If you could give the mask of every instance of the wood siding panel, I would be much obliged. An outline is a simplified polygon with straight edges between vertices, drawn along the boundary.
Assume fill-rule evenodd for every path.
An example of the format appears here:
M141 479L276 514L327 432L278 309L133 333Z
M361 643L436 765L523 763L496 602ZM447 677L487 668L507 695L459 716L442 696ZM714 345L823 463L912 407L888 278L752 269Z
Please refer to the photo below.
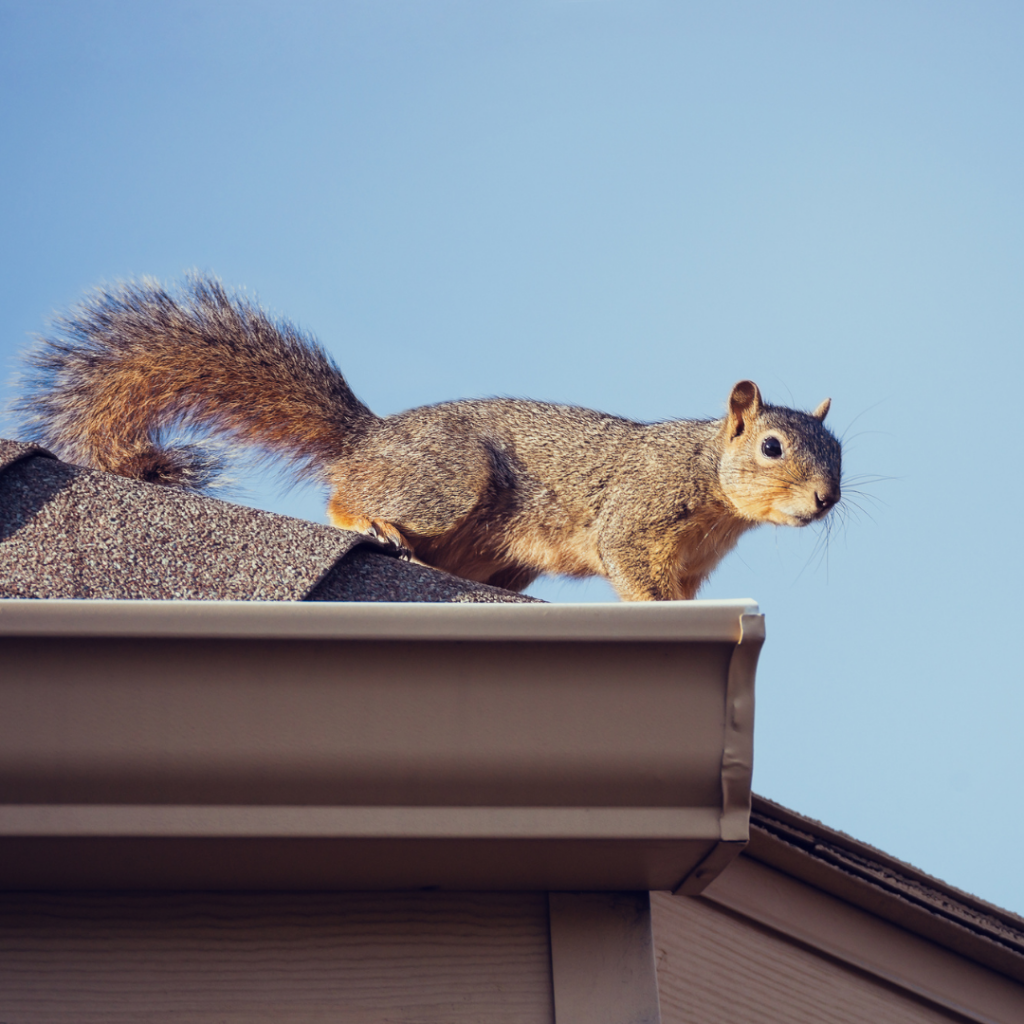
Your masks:
M770 1021L797 1024L943 1024L964 1019L946 1014L751 923L736 918L702 899L651 893L655 951L663 1024L693 1024L697 1022L728 1022L732 1024L765 1024Z
M186 1020L193 1024L230 1024L371 1022L553 1024L547 894L303 894L57 895L0 893L0 1020L20 1024L152 1024Z

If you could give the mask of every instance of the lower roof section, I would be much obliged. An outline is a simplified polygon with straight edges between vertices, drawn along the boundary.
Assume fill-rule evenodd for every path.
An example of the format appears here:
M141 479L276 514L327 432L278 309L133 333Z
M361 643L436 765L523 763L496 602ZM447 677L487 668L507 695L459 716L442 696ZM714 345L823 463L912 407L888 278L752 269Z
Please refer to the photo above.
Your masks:
M759 862L945 948L1024 983L1024 918L955 888L871 846L762 797L753 796L750 843L744 852L744 859Z

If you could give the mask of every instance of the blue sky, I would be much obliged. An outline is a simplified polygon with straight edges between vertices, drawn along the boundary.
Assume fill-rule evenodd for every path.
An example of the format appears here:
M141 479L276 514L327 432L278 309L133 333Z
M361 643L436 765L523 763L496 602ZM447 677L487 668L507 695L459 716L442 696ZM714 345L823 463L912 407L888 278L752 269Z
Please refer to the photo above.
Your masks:
M846 439L847 513L825 544L816 531L763 528L745 537L702 596L755 596L767 615L769 637L759 670L755 789L1001 905L1024 913L1021 730L1024 706L1018 627L1022 488L1017 436L1024 324L1024 7L1012 3L884 2L450 2L446 0L125 3L0 0L0 327L0 357L6 382L29 336L94 284L147 273L171 281L193 267L211 271L319 335L364 400L379 414L449 398L502 394L572 402L646 420L720 414L732 383L749 376L771 400L810 409L831 395L830 424ZM242 500L320 521L323 499L311 489L282 492L267 478L253 478ZM608 600L605 584L546 581L533 591L552 600Z

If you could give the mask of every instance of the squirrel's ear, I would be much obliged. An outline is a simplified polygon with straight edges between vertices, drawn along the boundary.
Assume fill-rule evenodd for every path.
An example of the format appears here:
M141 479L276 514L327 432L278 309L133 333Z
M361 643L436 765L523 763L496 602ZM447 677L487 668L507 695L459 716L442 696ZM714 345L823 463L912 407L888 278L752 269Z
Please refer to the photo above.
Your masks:
M755 383L748 380L738 382L733 388L729 400L728 429L730 439L735 439L743 433L749 420L756 418L760 412L762 403L759 389Z
M830 398L826 398L810 415L814 418L820 421L824 420L830 408L831 400Z

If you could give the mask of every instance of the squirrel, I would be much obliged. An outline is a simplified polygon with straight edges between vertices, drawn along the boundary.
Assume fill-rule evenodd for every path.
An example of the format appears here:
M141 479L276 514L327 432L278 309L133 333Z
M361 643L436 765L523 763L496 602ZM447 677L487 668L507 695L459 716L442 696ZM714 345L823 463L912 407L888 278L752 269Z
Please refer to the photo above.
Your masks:
M162 438L171 427L204 428L288 461L297 472L329 485L328 519L334 526L367 534L397 553L474 581L520 592L542 574L606 577L624 601L690 599L744 532L761 523L801 526L823 519L840 500L841 444L823 424L831 399L809 413L767 404L752 380L734 384L723 419L639 422L579 407L508 398L449 401L380 418L356 398L341 372L315 339L207 276L193 274L177 297L149 278L97 292L66 316L26 359L35 372L17 405L35 439L69 461L155 483L202 490L210 484L214 465L199 446L166 444Z

